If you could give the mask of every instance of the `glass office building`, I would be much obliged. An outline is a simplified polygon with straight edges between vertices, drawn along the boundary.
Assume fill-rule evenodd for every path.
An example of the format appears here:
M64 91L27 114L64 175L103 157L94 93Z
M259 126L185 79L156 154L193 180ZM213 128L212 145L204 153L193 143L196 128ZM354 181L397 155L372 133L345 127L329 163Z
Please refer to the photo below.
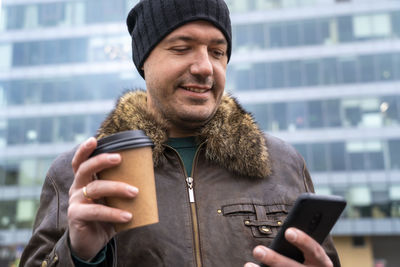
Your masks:
M323 194L336 194L346 196L348 207L333 232L344 266L372 266L377 263L386 266L398 266L400 261L396 255L400 241L400 0L229 0L233 26L233 54L228 70L227 88L254 116L264 130L293 144L305 158L314 180L316 191ZM131 61L131 45L124 21L127 13L138 0L3 0L0 16L0 265L8 266L20 253L31 234L31 229L46 171L56 155L69 149L94 134L105 115L112 107L115 99L126 90L146 86Z

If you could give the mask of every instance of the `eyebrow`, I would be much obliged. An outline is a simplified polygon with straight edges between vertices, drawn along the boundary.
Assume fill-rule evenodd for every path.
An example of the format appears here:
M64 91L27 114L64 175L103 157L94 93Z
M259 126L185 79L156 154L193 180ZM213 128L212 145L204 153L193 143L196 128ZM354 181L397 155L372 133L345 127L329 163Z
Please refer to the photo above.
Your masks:
M197 38L194 38L190 36L184 35L179 35L177 36L171 37L165 40L166 43L168 44L173 43L177 41L192 42L198 41ZM226 42L225 38L214 38L216 39L212 39L211 42L213 44L224 45L228 45L227 40Z

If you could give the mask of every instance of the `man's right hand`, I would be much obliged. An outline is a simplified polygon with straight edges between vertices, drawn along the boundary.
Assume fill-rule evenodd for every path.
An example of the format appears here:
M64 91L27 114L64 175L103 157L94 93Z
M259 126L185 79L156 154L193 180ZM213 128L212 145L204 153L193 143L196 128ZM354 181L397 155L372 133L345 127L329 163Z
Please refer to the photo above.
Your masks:
M116 153L104 153L91 158L88 158L97 145L96 139L92 137L80 145L72 160L72 166L75 176L73 183L69 191L68 223L69 229L69 235L71 248L74 254L83 260L89 260L96 256L99 251L104 247L115 234L115 231L112 223L117 222L127 222L131 220L132 214L128 212L106 206L102 204L104 197L113 196L129 198L134 198L138 193L138 189L125 183L119 182L94 179L96 173L104 169L118 165L121 161L120 155ZM86 187L86 197L84 194L84 187Z

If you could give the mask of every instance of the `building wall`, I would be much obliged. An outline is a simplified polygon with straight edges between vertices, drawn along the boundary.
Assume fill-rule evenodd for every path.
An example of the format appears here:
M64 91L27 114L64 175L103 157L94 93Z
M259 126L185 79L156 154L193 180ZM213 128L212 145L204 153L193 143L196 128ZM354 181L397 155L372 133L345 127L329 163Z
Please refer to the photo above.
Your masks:
M372 243L370 237L360 237L364 239L364 245L355 246L352 237L346 236L345 237L341 236L334 236L334 242L339 255L341 261L342 267L374 267L373 252Z
M400 2L395 0L245 0L226 0L231 9L233 28L233 53L228 69L227 89L252 113L262 129L291 143L303 156L312 175L317 193L343 195L348 201L348 206L332 234L343 236L378 236L377 244L386 237L400 234ZM124 21L127 13L138 0L3 0L0 23L0 261L16 258L29 238L42 184L47 169L56 155L69 149L95 133L100 122L112 107L115 98L128 88L144 87L144 82L131 63L130 40ZM394 246L381 251L378 245L373 258L386 257L395 260ZM339 243L351 247L347 238Z

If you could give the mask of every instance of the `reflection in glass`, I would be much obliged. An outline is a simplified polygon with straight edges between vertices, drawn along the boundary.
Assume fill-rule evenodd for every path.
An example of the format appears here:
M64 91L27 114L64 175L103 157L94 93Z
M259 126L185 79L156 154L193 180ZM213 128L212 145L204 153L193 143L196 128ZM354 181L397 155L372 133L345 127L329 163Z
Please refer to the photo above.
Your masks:
M271 86L274 88L284 87L285 85L285 74L284 63L282 62L274 62L270 63L271 82Z
M327 164L326 166L327 161L326 154L326 148L325 144L315 143L313 144L311 144L311 158L312 156L311 170L316 171L326 171L327 169Z
M298 60L294 61L291 61L287 62L287 69L288 75L287 80L289 88L290 87L297 87L302 85L302 77L305 75L302 75L302 65L300 61Z
M357 73L356 68L357 70L356 59L351 57L350 57L348 58L340 58L338 63L339 63L340 74L342 83L353 83L357 81Z
M286 46L298 46L302 44L300 32L300 26L298 22L296 21L292 21L294 22L288 22L284 27L286 30L286 35L285 33L286 41Z
M330 154L329 155L330 160L331 170L336 171L345 171L346 169L345 147L345 144L342 142L336 142L328 144L329 148L328 150Z
M301 129L306 127L307 121L306 123L307 118L306 111L306 103L304 102L293 102L288 105L288 129L291 131L298 129Z
M309 102L308 103L308 116L309 124L310 128L319 128L323 127L323 122L322 101L311 101Z
M400 152L399 154L400 148L400 139L393 139L388 141L389 152L390 156L390 168L393 169L400 170Z

